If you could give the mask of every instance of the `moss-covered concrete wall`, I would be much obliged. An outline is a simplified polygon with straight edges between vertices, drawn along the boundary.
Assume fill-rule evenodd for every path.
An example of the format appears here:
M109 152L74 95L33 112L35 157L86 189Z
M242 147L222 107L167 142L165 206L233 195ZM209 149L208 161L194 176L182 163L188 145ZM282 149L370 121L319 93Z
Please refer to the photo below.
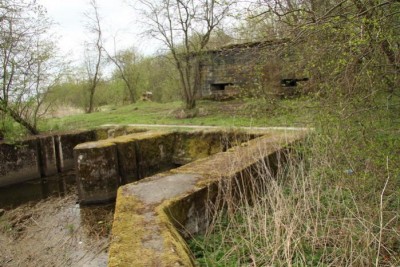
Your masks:
M58 145L59 149L61 165L61 170L62 172L74 169L75 164L73 150L76 145L83 143L97 140L96 132L92 130L88 130L90 131L85 131L65 133L61 134L55 136L57 145Z
M56 148L55 137L53 136L44 136L38 138L38 148L37 153L41 153L40 157L41 165L38 161L39 168L41 169L41 176L50 176L54 175L58 173L57 163L58 157L56 152Z
M50 135L44 135L28 138L25 140L10 144L4 142L0 142L0 186L14 184L43 177L48 177L58 173L68 171L74 169L73 149L77 144L95 140L96 136L95 131L81 131L79 132L62 133Z
M75 157L78 187L80 188L80 197L81 203L90 202L95 202L93 190L86 188L82 186L90 181L98 179L93 175L99 175L100 171L107 180L116 181L120 184L136 181L162 171L170 169L208 156L226 150L236 144L255 137L257 135L234 131L192 131L188 132L174 131L146 131L93 142L85 143L78 145L75 149ZM106 186L102 188L96 188L100 191L97 195L97 201L101 202L111 198L109 192L105 191ZM105 140L109 144L115 146L116 155L110 155L104 145ZM90 171L79 166L96 166L94 171ZM111 170L109 166L118 166L118 171ZM106 180L103 180L99 183L104 184ZM110 190L116 194L115 190ZM113 177L108 174L112 173Z
M38 159L37 148L38 144L36 139L29 139L24 141L13 144L0 143L0 185L6 185L14 183L18 183L24 181L28 179L40 178L41 175L38 163Z
M117 149L115 144L109 141L105 140L104 141L90 142L77 145L74 149L74 154L76 165L76 175L79 199L82 204L89 204L103 202L107 202L115 199L117 190L121 183L121 179L119 175Z
M225 152L220 152L208 157L202 158L178 168L120 187L118 191L115 214L112 232L112 242L109 254L109 266L194 266L193 260L184 238L204 230L207 226L210 218L206 207L210 200L216 203L218 199L219 185L230 182L233 195L251 190L250 174L256 169L259 162L276 169L276 158L291 144L304 137L305 132L295 133L269 132L263 136L229 149ZM202 147L207 146L199 142Z

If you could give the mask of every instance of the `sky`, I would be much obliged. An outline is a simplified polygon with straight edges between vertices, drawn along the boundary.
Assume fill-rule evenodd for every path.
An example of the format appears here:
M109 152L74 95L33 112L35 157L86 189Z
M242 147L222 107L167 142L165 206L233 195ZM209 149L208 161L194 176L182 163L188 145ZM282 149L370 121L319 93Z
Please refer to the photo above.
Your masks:
M139 14L135 9L127 4L125 0L97 0L98 10L99 11L106 49L110 51L114 51L114 38L117 50L133 46L140 52L146 55L154 54L160 48L155 41L140 34L143 26L138 22ZM39 0L38 2L46 8L48 17L52 19L56 24L53 28L56 34L58 41L58 45L62 53L75 63L82 62L84 47L83 45L85 41L90 41L90 35L85 28L86 19L84 13L92 10L88 0Z

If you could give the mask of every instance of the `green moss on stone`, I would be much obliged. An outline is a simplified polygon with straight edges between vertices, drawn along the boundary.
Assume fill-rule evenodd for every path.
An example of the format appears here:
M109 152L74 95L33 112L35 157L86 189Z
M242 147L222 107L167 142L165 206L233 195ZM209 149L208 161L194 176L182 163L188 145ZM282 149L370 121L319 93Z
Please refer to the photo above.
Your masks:
M142 202L133 196L128 196L124 194L122 186L118 191L116 206L112 231L112 239L109 252L109 267L118 266L128 266L147 267L150 258L155 258L155 252L150 249L145 248L142 244L142 240L147 235L152 234L145 228L146 224L146 220L142 212L145 208Z
M96 140L104 140L108 138L108 130L110 129L106 128L99 128L95 130L95 136Z

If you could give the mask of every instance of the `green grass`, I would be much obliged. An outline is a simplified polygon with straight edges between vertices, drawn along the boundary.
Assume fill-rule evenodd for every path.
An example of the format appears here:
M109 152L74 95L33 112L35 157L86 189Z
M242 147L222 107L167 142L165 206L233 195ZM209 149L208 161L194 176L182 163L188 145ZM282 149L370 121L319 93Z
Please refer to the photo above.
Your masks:
M82 129L93 128L105 124L166 124L189 125L228 126L230 127L241 126L306 126L310 124L311 119L309 109L316 106L310 99L304 98L290 100L283 100L273 105L255 100L236 100L223 102L209 101L198 101L196 110L197 114L191 118L182 118L183 106L181 102L162 103L150 102L142 102L120 107L103 107L103 111L96 112L89 114L81 114L68 116L60 118L53 118L42 121L39 127L41 131L52 131Z

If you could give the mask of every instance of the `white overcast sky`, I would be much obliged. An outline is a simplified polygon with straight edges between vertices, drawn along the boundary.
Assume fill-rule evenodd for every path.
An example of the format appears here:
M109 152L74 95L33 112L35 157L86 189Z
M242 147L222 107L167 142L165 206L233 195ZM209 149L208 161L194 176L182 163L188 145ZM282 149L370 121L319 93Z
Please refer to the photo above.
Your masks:
M112 51L114 48L114 36L116 36L117 49L121 49L134 46L141 52L147 55L155 53L159 47L157 45L155 41L140 35L143 26L137 22L139 14L123 0L97 0L103 33L105 40L107 49ZM85 28L85 18L84 13L91 10L88 0L39 0L37 1L47 9L48 15L56 24L54 28L56 33L59 37L59 45L61 52L65 54L76 63L81 61L84 49L83 46L84 41L90 41L90 36Z

